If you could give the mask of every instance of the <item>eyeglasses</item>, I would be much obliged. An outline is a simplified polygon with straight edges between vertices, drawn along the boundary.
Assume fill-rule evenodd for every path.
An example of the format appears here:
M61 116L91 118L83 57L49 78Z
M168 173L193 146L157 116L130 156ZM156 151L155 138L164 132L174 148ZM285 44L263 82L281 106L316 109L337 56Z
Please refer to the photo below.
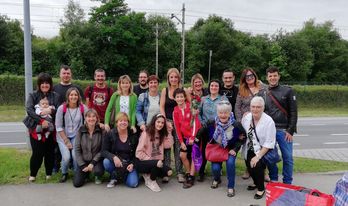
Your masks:
M250 75L246 75L245 78L246 79L254 79L255 78L254 74L248 74Z

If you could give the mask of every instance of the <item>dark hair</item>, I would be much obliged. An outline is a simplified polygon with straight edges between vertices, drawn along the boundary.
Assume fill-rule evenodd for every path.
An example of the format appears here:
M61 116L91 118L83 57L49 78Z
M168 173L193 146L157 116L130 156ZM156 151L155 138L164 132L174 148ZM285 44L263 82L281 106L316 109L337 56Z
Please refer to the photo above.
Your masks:
M240 79L239 89L239 93L241 95L239 96L246 97L250 95L250 91L248 86L246 82L246 75L249 71L253 74L255 79L254 86L260 89L261 86L256 73L252 68L245 68L242 72Z
M163 118L164 120L164 124L163 128L159 131L158 130L160 143L161 145L164 140L164 138L168 136L168 133L166 125L166 120L165 116L159 113L160 114L154 115L151 121L146 127L146 132L150 137L150 141L155 141L155 137L156 131L155 122L158 120L156 119Z
M210 89L211 83L214 83L212 82L217 83L218 83L219 87L219 89L218 93L220 94L221 88L222 90L222 85L220 81L216 79L214 79L210 81L208 85L208 92L210 96L211 92L210 94Z
M272 73L277 72L279 75L279 68L275 67L276 66L272 66L268 68L267 68L266 72L266 76L268 73Z
M234 72L230 69L227 69L223 71L222 75L222 77L224 73L228 73L231 72L234 76Z
M173 94L174 99L176 96L176 95L181 94L183 94L186 100L186 93L184 89L182 88L179 88L175 89L175 90Z
M40 85L44 83L48 83L50 86L49 92L50 91L54 90L53 89L53 84L52 77L48 74L43 72L39 74L37 80L37 90L41 92L40 87Z
M147 70L142 70L138 73L140 74L141 73L145 73L147 76L148 78L149 74Z
M155 75L150 75L148 78L147 83L151 82L149 81L153 81L156 80L159 84L159 78Z
M71 69L71 67L67 65L64 65L64 64L60 66L60 70L65 69L63 70L67 70Z

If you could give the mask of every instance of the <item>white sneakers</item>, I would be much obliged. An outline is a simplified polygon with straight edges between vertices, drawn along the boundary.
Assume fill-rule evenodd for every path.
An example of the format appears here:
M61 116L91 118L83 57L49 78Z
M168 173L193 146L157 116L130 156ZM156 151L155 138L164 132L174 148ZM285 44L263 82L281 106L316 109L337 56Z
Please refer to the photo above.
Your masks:
M152 180L150 179L150 175L148 174L143 174L143 177L145 181L145 185L150 189L155 192L160 192L161 190L161 189L157 183L156 180Z
M116 184L117 180L115 179L111 179L109 183L107 184L107 188L112 188L116 186Z

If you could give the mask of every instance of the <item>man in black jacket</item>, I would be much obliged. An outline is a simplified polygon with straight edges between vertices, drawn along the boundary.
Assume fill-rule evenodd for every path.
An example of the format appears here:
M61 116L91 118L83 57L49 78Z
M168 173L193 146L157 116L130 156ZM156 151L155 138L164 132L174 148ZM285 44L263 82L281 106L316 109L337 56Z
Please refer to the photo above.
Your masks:
M279 85L280 76L278 67L271 67L266 70L267 79L269 84L269 88L264 97L266 103L265 112L270 116L271 116L275 123L277 131L276 136L276 140L278 144L282 154L283 162L283 182L287 184L291 184L293 179L293 135L297 130L296 128L298 116L297 115L297 106L296 97L292 88L287 86ZM272 165L268 165L269 174L271 181L278 181L278 168L276 164Z
M232 111L235 115L235 105L237 97L238 91L239 91L238 87L234 85L235 76L233 71L231 70L224 70L222 76L223 86L220 90L220 94L223 95L225 95L228 99L232 107Z

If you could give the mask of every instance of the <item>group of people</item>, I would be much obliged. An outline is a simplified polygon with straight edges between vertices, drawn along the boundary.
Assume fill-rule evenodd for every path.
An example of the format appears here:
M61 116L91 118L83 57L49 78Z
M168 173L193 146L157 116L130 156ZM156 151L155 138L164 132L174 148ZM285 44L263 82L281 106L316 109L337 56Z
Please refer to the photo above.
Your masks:
M105 70L96 69L94 75L95 82L87 87L84 92L77 86L71 83L72 79L71 67L62 66L60 72L61 82L53 87L51 75L40 73L37 80L37 90L30 94L26 104L27 115L23 122L29 130L32 151L29 181L34 182L43 159L46 171L46 180L50 179L54 170L61 169L60 183L67 181L69 168L73 168L73 186L80 187L84 184L90 173L94 174L95 184L101 184L104 171L109 172L110 179L107 185L108 189L123 181L128 187L138 187L140 174L143 178L146 186L156 192L162 191L157 181L167 183L175 172L179 182L183 184L183 189L194 186L197 172L197 181L204 182L207 160L211 161L212 180L211 189L217 188L221 182L222 163L226 162L227 184L227 197L235 196L235 165L237 155L241 148L241 155L245 160L247 170L245 175L252 177L253 183L247 187L248 191L257 189L254 198L259 199L265 195L265 169L268 168L270 181L278 181L278 168L276 163L268 164L264 156L278 144L283 158L283 183L292 184L293 159L292 155L293 135L296 131L297 115L296 96L290 87L279 85L280 75L278 68L272 66L266 70L268 85L262 83L253 69L247 68L242 71L239 87L234 84L235 76L232 70L225 70L222 75L222 83L216 79L209 82L208 87L204 88L205 83L201 74L192 75L190 88L182 88L180 72L175 68L170 68L167 73L167 86L159 91L159 77L150 75L144 70L139 73L138 85L134 86L128 75L119 76L117 92L107 85ZM219 149L224 155L215 160L206 159L206 153L218 153ZM172 147L174 152L175 171L171 167Z

